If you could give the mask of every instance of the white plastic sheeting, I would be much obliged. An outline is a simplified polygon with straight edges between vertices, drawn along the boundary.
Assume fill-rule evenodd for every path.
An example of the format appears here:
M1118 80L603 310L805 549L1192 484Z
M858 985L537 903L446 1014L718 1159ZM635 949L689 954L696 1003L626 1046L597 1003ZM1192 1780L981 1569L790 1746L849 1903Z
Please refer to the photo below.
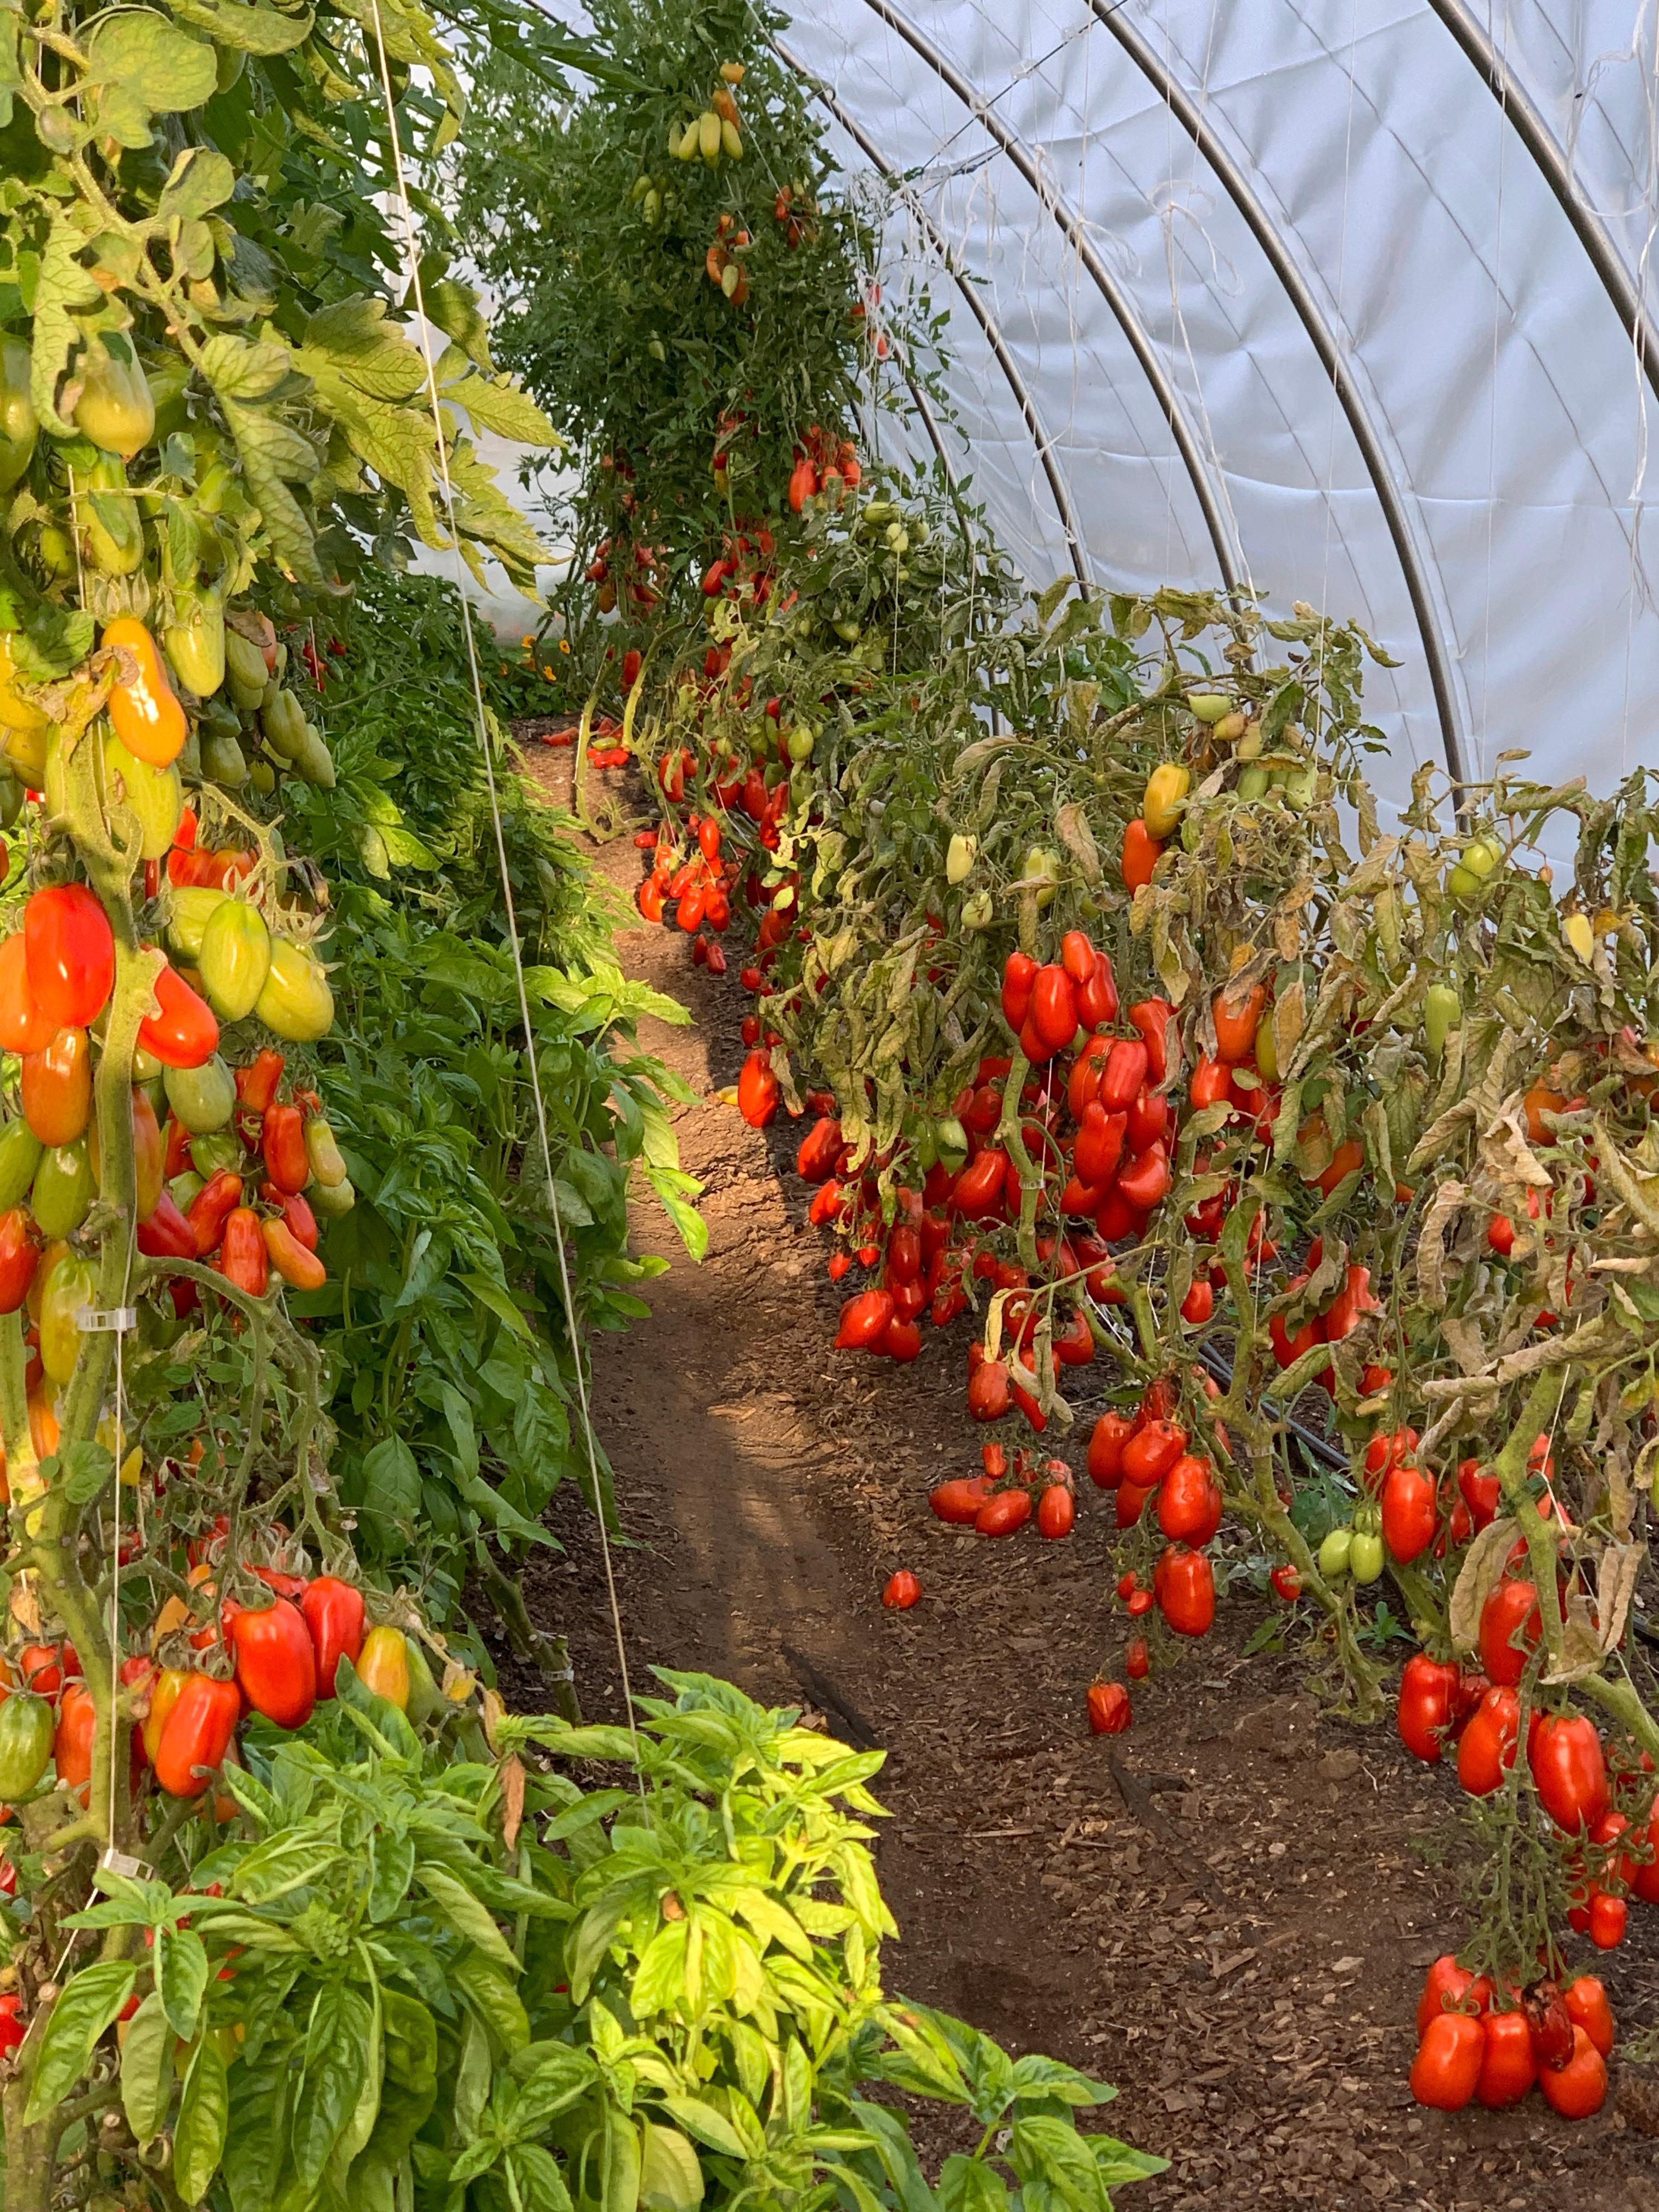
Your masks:
M1659 539L1644 540L1658 361L1643 349L1643 313L1659 317L1659 61L1653 0L810 0L789 26L786 50L827 92L832 144L850 175L875 164L903 183L887 215L879 277L889 292L922 282L951 313L950 386L960 428L944 439L1026 576L1039 584L1077 564L1103 587L1220 582L1225 561L1279 610L1300 598L1360 620L1402 665L1374 675L1367 693L1393 748L1376 780L1392 799L1425 758L1484 774L1504 748L1530 747L1535 771L1607 786L1631 766L1659 760Z

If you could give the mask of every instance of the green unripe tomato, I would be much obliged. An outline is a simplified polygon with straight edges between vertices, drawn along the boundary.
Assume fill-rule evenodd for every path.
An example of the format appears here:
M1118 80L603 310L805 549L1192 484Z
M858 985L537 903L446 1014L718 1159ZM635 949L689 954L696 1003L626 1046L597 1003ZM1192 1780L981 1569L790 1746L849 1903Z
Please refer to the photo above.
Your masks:
M976 857L977 842L976 837L961 833L952 833L947 848L945 869L948 884L953 887L960 884L971 872Z
M1322 1543L1318 1553L1318 1566L1322 1577L1329 1581L1339 1577L1349 1571L1353 1531L1346 1525L1331 1529Z
M222 1129L192 1137L191 1147L191 1158L195 1170L207 1178L223 1170L240 1170L243 1152L240 1139L232 1130Z
M231 1121L236 1103L234 1076L223 1059L216 1054L197 1069L165 1068L163 1073L166 1097L175 1116L194 1137L228 1128Z
M981 888L964 901L960 919L963 929L977 931L989 927L993 919L993 902L990 890Z
M1257 802L1264 796L1268 787L1268 771L1257 762L1252 762L1241 770L1237 788L1239 798L1248 802Z
M198 963L209 1001L220 1020L233 1023L246 1018L254 1009L270 969L271 943L270 931L258 910L246 899L226 896L214 910L204 927Z
M106 800L130 808L138 822L143 857L148 860L160 860L169 852L183 814L184 800L181 781L175 765L159 769L137 759L112 732L106 740L104 750Z
M44 1148L21 1116L0 1127L0 1212L9 1211L21 1202L31 1187Z
M1356 1530L1350 1547L1349 1565L1357 1583L1364 1586L1375 1583L1382 1575L1385 1562L1383 1540L1379 1534Z
M787 741L788 752L793 762L801 765L811 759L815 744L814 732L804 725L797 725L791 730Z
M97 1192L97 1181L91 1166L87 1139L84 1136L70 1145L46 1149L42 1154L31 1187L30 1206L41 1232L48 1239L68 1238L84 1223Z
M1190 710L1199 721L1207 726L1212 726L1219 721L1231 710L1232 702L1227 696L1218 693L1198 693L1189 696L1188 702Z

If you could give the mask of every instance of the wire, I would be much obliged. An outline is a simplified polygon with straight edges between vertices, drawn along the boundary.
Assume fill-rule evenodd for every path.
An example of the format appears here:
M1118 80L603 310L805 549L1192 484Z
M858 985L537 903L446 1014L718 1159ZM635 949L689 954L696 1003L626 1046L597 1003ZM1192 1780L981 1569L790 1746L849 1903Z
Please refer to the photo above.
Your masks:
M635 1778L643 1798L646 1781L638 1760L639 1737L608 1530L575 1305L551 1159L547 1119L519 935L470 600L465 586L453 489L424 301L414 218L408 191L379 0L371 0L380 82L433 424L442 496L453 554L518 997L549 1208L554 1231L561 1288L570 1338L573 1365L628 1726L635 1750Z

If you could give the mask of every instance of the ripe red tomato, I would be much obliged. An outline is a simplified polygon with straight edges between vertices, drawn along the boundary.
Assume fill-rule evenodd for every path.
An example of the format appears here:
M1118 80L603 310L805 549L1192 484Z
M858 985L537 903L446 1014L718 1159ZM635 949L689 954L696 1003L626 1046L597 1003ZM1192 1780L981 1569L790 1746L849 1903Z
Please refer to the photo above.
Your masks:
M884 1607L890 1610L908 1610L917 1603L922 1594L922 1588L916 1576L908 1570L898 1570L890 1576L884 1589L881 1601Z
M70 884L39 890L30 896L24 911L25 963L29 993L35 1006L58 1028L85 1028L96 1019L108 1000L114 980L115 954L112 927L97 896L83 884Z
M270 1606L257 1610L240 1608L232 1614L228 1626L235 1662L237 1680L250 1705L280 1727L299 1728L310 1717L317 1698L316 1655L309 1629L300 1610L289 1599L277 1595Z
M1024 1525L1031 1514L1031 1502L1029 1493L1022 1489L1010 1489L997 1493L987 1500L976 1515L974 1524L980 1535L999 1537L1011 1534Z
M1412 2097L1425 2106L1451 2112L1461 2110L1473 2100L1480 2077L1486 2040L1484 2021L1464 2014L1443 2013L1431 2019L1423 2036L1409 2075Z
M988 1146L970 1161L957 1177L951 1197L951 1208L969 1219L984 1218L994 1211L1001 1199L1009 1167L1008 1157L1000 1147Z
M44 1049L60 1026L35 1003L27 977L25 934L21 929L0 944L0 1049L19 1055Z
M1575 2024L1572 2030L1573 2047L1566 2063L1559 2068L1541 2067L1538 2077L1540 2087L1548 2104L1563 2117L1573 2120L1589 2117L1600 2110L1606 2099L1607 2079L1605 2060L1583 2027Z
M1586 1716L1549 1713L1537 1719L1531 1731L1528 1747L1529 1765L1540 1802L1559 1826L1571 1832L1593 1827L1610 1808L1610 1790L1601 1740L1594 1724Z
M1079 1027L1076 994L1073 981L1062 965L1040 966L1032 980L1029 1011L1030 1020L1042 1048L1042 1057L1047 1059L1070 1045Z
M1382 1491L1382 1533L1390 1553L1402 1564L1409 1564L1432 1543L1437 1522L1434 1480L1419 1466L1398 1463L1389 1469Z
M1562 1990L1562 1999L1570 2020L1584 2030L1604 2058L1611 2056L1615 2039L1615 2025L1603 1983L1595 1976L1580 1975Z
M315 1657L317 1697L325 1700L334 1698L337 1664L342 1655L356 1663L364 1639L365 1610L363 1593L354 1585L331 1576L321 1576L310 1582L300 1597L301 1609L312 1638Z
M1132 1680L1144 1680L1150 1673L1150 1656L1148 1644L1145 1637L1137 1635L1129 1640L1125 1650L1125 1671Z
M1591 1942L1599 1950L1615 1949L1625 1939L1628 1923L1628 1903L1625 1897L1613 1895L1596 1887L1590 1896L1588 1916L1588 1930Z
M993 1492L993 1479L989 1474L949 1480L934 1486L929 1494L929 1505L935 1516L951 1525L971 1525Z
M1161 1580L1157 1598L1169 1626L1176 1633L1190 1637L1202 1637L1213 1625L1216 1602L1212 1567L1206 1553L1173 1545L1162 1555L1158 1564Z
M1519 1701L1516 1691L1506 1686L1493 1686L1486 1692L1459 1739L1457 1765L1459 1784L1469 1795L1489 1796L1501 1787L1504 1774L1514 1765L1518 1742Z
M835 1344L837 1349L869 1349L878 1345L893 1318L895 1308L891 1294L879 1289L855 1294L842 1308Z
M914 1320L896 1313L878 1344L871 1347L901 1364L908 1364L920 1357L923 1346L919 1328Z
M1493 1685L1511 1687L1520 1681L1528 1655L1542 1637L1541 1620L1536 1589L1530 1581L1504 1578L1492 1589L1483 1607L1477 1636L1482 1668Z
M1075 1497L1069 1485L1055 1482L1042 1489L1037 1509L1037 1521L1040 1535L1049 1540L1062 1539L1070 1534L1075 1520Z
M1217 994L1211 1005L1217 1040L1217 1057L1223 1064L1234 1065L1247 1060L1252 1051L1267 998L1267 985L1259 981L1241 996L1236 996L1230 987Z
M1215 1301L1214 1289L1207 1279L1200 1278L1192 1282L1180 1308L1182 1317L1190 1326L1201 1326L1209 1322L1213 1315Z
M1222 1493L1208 1462L1194 1455L1183 1454L1167 1471L1159 1486L1157 1509L1160 1529L1169 1540L1199 1546L1209 1543L1218 1528L1223 1508Z
M64 1692L59 1708L53 1742L53 1753L58 1782L83 1799L90 1781L97 1711L91 1694L82 1684L76 1683Z
M27 1207L19 1206L0 1216L0 1314L15 1313L24 1304L36 1272L40 1255L40 1245L33 1218Z
M1119 1170L1115 1193L1138 1215L1147 1215L1164 1199L1170 1187L1171 1176L1167 1152L1162 1144L1154 1143L1145 1151L1133 1156Z
M1121 1530L1138 1525L1147 1500L1153 1493L1153 1486L1143 1486L1124 1480L1118 1485L1115 1492L1115 1526Z
M1017 1032L1023 1027L1030 1006L1033 984L1039 965L1029 954L1017 951L1009 954L1006 961L1001 988L1001 1003L1003 1013L1010 1029Z
M1127 1731L1132 1724L1133 1716L1129 1693L1122 1684L1113 1681L1091 1684L1087 1694L1087 1711L1091 1732L1095 1735L1113 1735Z
M752 1127L763 1128L775 1117L781 1091L777 1078L772 1068L769 1054L758 1049L750 1053L743 1063L738 1083L738 1103L744 1120Z
M252 1297L264 1297L269 1282L270 1259L258 1215L247 1206L234 1206L225 1218L217 1263L220 1271L228 1281Z
M1132 894L1151 881L1155 866L1164 849L1160 842L1152 836L1142 817L1133 817L1126 826L1120 866L1121 882Z
M1455 1954L1446 1953L1437 1959L1429 1968L1416 2010L1416 2027L1420 2040L1431 2020L1448 2008L1484 2013L1489 2007L1492 1992L1490 1980L1485 1975L1478 1978L1459 1963Z
M1272 1570L1268 1579L1275 1594L1285 1603L1293 1603L1301 1596L1302 1584L1298 1569L1292 1563L1283 1563Z
M1455 1663L1437 1662L1421 1651L1411 1658L1403 1668L1397 1704L1397 1727L1401 1741L1416 1759L1436 1764L1442 1759L1445 1739L1451 1728L1455 1702L1461 1681L1460 1669Z
M21 2045L27 2034L27 2021L22 2012L22 1999L15 1990L0 1994L0 2057L8 2057Z
M1149 1487L1157 1483L1184 1453L1188 1439L1186 1430L1177 1423L1164 1419L1152 1419L1131 1437L1124 1445L1121 1456L1122 1480L1137 1486Z
M143 1019L138 1032L138 1043L167 1066L186 1070L204 1066L218 1050L218 1024L208 1004L170 965L155 977L154 991L157 1012Z
M1484 2051L1475 2094L1480 2105L1496 2110L1521 2101L1537 2080L1538 2068L1531 2030L1524 2013L1518 2009L1503 2013L1490 2013L1486 2019Z
M967 1391L968 1410L975 1421L988 1422L1001 1419L1009 1412L1012 1393L1007 1368L1005 1361L981 1361L969 1377Z
M1091 1437L1086 1462L1088 1474L1097 1486L1105 1490L1115 1489L1123 1479L1122 1455L1134 1429L1130 1418L1117 1412L1109 1412L1099 1416Z

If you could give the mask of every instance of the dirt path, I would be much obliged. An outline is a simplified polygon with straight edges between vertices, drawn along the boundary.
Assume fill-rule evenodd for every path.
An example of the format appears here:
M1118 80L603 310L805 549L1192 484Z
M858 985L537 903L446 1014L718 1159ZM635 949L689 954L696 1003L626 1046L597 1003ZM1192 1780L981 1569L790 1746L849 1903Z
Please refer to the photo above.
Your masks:
M635 1683L652 1662L723 1674L765 1700L810 1704L844 1734L849 1709L887 1748L881 1875L904 1939L890 1955L889 1984L973 2018L1018 2048L1045 2048L1119 2084L1111 2127L1175 2161L1170 2173L1124 2197L1144 2212L1383 2205L1436 2212L1543 2212L1571 2201L1600 2212L1659 2212L1659 2082L1631 2067L1598 2120L1569 2128L1534 2099L1510 2114L1425 2115L1409 2103L1410 2023L1425 1966L1459 1936L1455 1781L1410 1763L1388 1729L1359 1732L1320 1719L1294 1658L1243 1650L1264 1614L1254 1599L1228 1598L1216 1634L1137 1688L1133 1732L1093 1741L1082 1718L1088 1681L1121 1657L1110 1515L1085 1480L1075 1535L1051 1547L1028 1533L1001 1547L939 1526L925 1508L931 1482L976 1468L979 1438L962 1404L963 1323L904 1370L831 1351L836 1294L790 1163L799 1131L752 1132L713 1095L738 1068L743 994L694 968L678 933L641 927L620 940L626 968L691 1006L696 1026L644 1037L700 1094L678 1117L684 1165L703 1181L711 1249L700 1268L686 1261L653 1208L642 1208L637 1245L673 1262L646 1291L653 1317L596 1347L595 1420L615 1468L626 1545L617 1555L621 1607ZM592 1522L568 1486L551 1516L566 1553L534 1565L526 1587L534 1617L569 1637L587 1717L619 1713L619 1680ZM1659 1913L1636 1909L1633 1936L1605 1969L1624 2035L1659 2027ZM927 1595L908 1615L882 1613L881 1583L901 1564L919 1572ZM631 890L638 857L625 842L601 854L604 872ZM1058 1449L1079 1468L1086 1423Z

